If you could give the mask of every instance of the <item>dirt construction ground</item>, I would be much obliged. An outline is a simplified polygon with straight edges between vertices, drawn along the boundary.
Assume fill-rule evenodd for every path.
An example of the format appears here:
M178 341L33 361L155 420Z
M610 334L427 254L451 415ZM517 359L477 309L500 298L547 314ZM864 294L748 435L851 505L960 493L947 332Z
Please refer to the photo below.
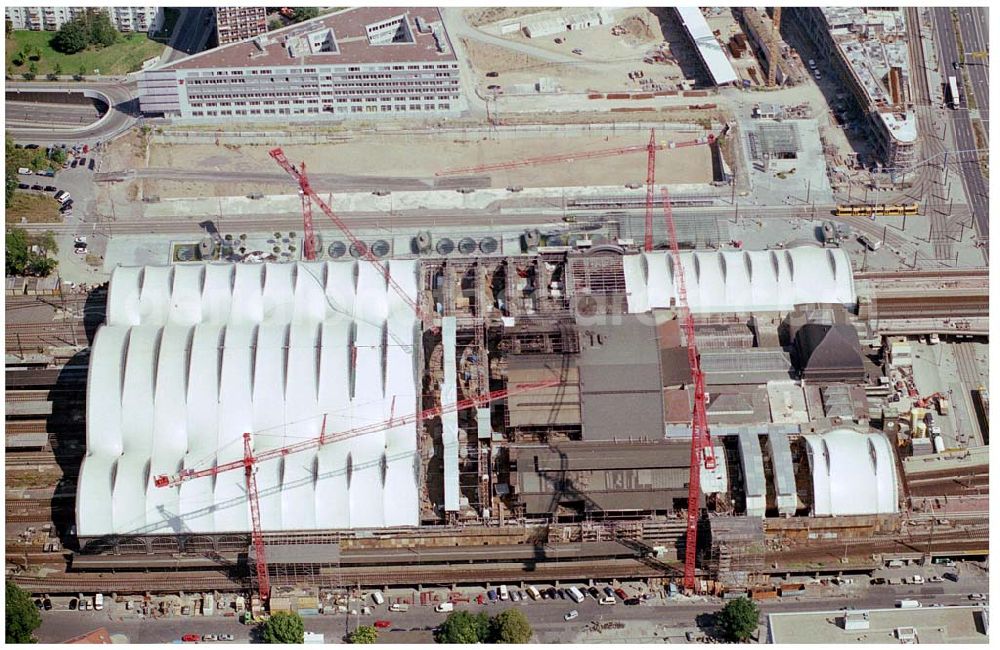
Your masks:
M521 31L501 36L509 41L576 58L572 63L548 62L524 53L469 39L462 39L465 50L476 73L476 82L483 88L489 85L500 85L504 92L519 91L514 86L532 86L541 78L553 79L564 92L644 90L638 81L629 79L629 72L642 71L646 79L662 85L663 89L675 89L682 76L679 67L672 63L645 64L643 60L647 53L664 40L659 18L646 9L636 8L631 10L620 9L616 13L618 19L615 23L543 37L529 38ZM622 35L612 35L614 26L623 26L629 31ZM497 27L482 26L484 32L499 35ZM499 72L499 77L485 78L486 72ZM582 52L579 56L573 53L576 48ZM555 43L557 37L563 42Z
M605 136L601 134L536 137L532 135L508 139L466 139L401 136L366 136L338 144L284 146L284 150L291 162L306 161L311 174L340 174L371 177L373 186L377 186L379 178L434 180L435 171L561 153L573 153L646 144L646 135L639 130L623 135ZM646 151L624 155L489 172L492 187L502 188L511 185L543 187L602 185L620 185L645 182ZM149 157L149 168L165 169L235 172L250 170L256 173L284 173L268 155L270 147L250 145L174 145L152 144ZM253 192L270 193L293 193L293 183L278 180L273 184L185 182L144 178L143 196L177 197L242 195ZM706 183L712 180L711 156L708 146L693 146L680 149L659 151L657 157L657 176L668 183ZM702 132L669 133L657 131L659 142L691 141Z

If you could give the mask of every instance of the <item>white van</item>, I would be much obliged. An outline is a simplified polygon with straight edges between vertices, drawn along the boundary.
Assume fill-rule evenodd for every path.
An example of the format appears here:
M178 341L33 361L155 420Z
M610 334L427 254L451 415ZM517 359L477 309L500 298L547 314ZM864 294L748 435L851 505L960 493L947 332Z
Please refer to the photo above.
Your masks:
M505 601L509 599L509 591L507 585L499 585L499 597L501 601Z
M572 600L577 603L582 603L585 598L582 592L575 586L572 586L567 589L567 592Z
M454 612L454 604L449 602L450 603L440 603L435 607L435 611L441 613L450 612Z
M904 599L906 600L901 600L896 603L897 608L907 609L914 608L918 608L923 607L919 601L910 599Z
M408 612L409 608L409 605L404 603L394 603L389 606L389 611L396 612Z
M376 591L371 594L372 599L375 605L381 605L385 602L381 592Z
M60 204L64 204L66 201L70 200L71 196L69 193L62 190L60 190L53 196Z
M540 600L541 596L540 592L534 586L530 585L525 589L529 596L534 600Z
M94 598L94 609L99 611L103 609L104 598L102 593L97 593Z
M25 175L32 175L33 173L31 169L29 168L24 167L20 167L18 170L18 174Z

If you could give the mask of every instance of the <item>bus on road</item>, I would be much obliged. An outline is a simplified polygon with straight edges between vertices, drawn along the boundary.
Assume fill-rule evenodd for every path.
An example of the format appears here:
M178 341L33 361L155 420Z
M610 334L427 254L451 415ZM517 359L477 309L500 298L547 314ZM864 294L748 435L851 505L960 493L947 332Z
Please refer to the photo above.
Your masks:
M957 79L954 75L948 77L949 91L949 98L951 107L954 109L960 108L960 97L958 88Z

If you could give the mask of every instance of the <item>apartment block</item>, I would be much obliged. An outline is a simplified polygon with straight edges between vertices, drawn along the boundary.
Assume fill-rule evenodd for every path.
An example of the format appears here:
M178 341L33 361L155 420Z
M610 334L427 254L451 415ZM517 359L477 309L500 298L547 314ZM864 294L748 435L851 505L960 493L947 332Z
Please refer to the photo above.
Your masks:
M915 162L919 135L915 113L911 110L909 49L906 40L906 26L903 12L895 8L856 7L795 7L788 10L800 23L819 51L828 52L834 70L862 115L869 134L876 147L880 164L887 169L905 169Z
M116 29L121 32L152 32L160 29L164 20L164 11L162 7L19 7L7 6L5 10L5 18L11 21L15 30L56 31L64 24L77 17L85 14L89 8L107 13Z
M457 114L466 108L460 85L458 62L437 8L370 7L344 10L181 59L164 68L144 72L139 81L140 109L147 115L161 115L178 121L209 123L370 118L411 113L416 116Z
M266 7L218 7L214 8L218 43L220 46L251 38L267 31Z

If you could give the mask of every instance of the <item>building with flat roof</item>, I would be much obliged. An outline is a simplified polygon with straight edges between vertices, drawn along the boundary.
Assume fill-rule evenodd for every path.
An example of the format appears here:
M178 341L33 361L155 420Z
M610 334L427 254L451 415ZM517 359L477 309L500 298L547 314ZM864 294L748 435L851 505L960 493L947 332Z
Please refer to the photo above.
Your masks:
M217 38L219 46L251 38L267 32L267 9L262 6L249 7L214 7L215 22Z
M919 608L821 611L776 613L767 615L768 642L779 644L811 644L820 639L829 644L885 644L889 643L952 644L988 643L988 606L951 606L930 608L925 606Z
M187 122L247 122L362 118L454 115L466 108L460 86L458 62L438 8L367 7L340 11L184 58L159 69L144 72L138 82L141 111L148 115L159 115Z
M27 7L7 6L5 10L5 19L11 21L14 30L51 31L59 30L65 23L85 14L88 10L102 11L108 14L114 27L120 32L153 32L159 30L164 20L164 7L114 7L110 6L98 7L57 7L53 6L37 7Z
M709 72L715 86L730 85L739 79L727 55L723 46L715 36L699 7L676 7L679 19L689 37L696 48L702 62Z
M916 161L918 134L916 116L911 107L909 54L904 13L897 8L870 8L856 6L852 7L795 7L788 10L803 24L803 31L821 52L828 52L832 68L853 99L859 112L863 115L881 164L888 168L905 169Z

